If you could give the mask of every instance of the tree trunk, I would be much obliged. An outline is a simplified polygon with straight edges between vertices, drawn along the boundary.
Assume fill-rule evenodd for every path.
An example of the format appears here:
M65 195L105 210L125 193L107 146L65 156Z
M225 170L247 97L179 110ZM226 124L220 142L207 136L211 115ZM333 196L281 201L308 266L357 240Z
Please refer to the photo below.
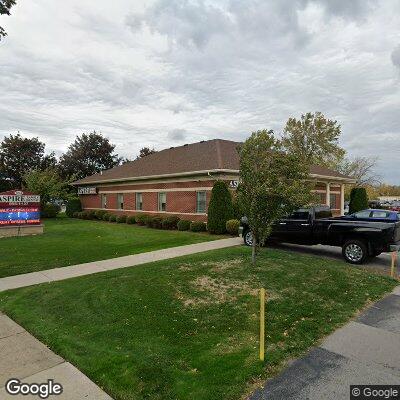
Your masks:
M252 253L252 263L254 267L256 263L256 249L257 251L256 247L257 245L255 236L253 233Z

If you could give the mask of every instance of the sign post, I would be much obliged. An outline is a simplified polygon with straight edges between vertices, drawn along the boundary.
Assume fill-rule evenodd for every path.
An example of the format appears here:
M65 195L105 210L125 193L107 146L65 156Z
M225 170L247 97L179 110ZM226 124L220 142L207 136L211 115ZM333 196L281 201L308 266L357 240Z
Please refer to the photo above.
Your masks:
M260 292L260 341L259 356L261 361L264 361L265 353L265 289L261 287Z

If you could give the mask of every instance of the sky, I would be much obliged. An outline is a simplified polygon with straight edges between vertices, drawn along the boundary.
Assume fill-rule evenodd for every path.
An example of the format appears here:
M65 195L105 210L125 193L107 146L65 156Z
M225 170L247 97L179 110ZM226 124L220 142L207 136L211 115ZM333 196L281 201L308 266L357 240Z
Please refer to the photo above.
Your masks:
M272 129L279 135L289 117L300 117L302 113L320 111L328 118L337 120L342 128L341 144L351 156L379 156L377 172L387 183L400 184L400 0L219 0L207 1L175 0L136 1L126 0L70 0L66 2L46 0L18 0L10 16L0 16L0 24L9 34L0 44L0 138L18 132L27 137L37 136L46 143L46 150L60 155L78 134L95 130L110 138L120 156L134 158L141 147L163 148L215 138L241 141L258 129Z

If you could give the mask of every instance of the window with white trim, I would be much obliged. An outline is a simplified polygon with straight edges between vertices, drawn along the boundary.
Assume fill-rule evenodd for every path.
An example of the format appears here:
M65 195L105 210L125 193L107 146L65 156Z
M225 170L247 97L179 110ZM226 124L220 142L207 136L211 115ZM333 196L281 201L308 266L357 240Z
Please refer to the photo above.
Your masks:
M196 212L199 213L205 213L206 211L206 192L204 191L200 191L196 192Z
M135 200L135 206L136 210L143 210L143 200L142 193L136 193Z
M124 195L120 193L118 193L117 196L117 205L118 209L123 210L124 208Z
M107 209L107 198L106 194L101 194L101 208L105 209L106 207Z
M158 193L158 211L166 211L166 194L165 192L162 192Z

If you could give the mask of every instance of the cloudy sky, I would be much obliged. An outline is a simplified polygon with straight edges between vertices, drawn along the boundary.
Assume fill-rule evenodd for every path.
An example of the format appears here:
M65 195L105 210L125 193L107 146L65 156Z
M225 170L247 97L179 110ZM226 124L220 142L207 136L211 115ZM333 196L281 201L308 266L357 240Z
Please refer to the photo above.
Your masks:
M63 152L77 134L95 129L111 139L120 155L133 158L142 146L153 146L157 149L212 138L243 140L253 130L267 128L280 132L289 116L299 116L306 111L321 111L330 118L336 119L343 125L341 143L351 156L364 155L379 155L378 173L388 182L400 184L400 0L215 0L211 1L169 0L142 1L120 0L70 0L66 2L46 0L18 0L10 16L0 16L0 23L9 34L0 44L0 137L19 131L25 136L38 136L47 144L47 151Z

